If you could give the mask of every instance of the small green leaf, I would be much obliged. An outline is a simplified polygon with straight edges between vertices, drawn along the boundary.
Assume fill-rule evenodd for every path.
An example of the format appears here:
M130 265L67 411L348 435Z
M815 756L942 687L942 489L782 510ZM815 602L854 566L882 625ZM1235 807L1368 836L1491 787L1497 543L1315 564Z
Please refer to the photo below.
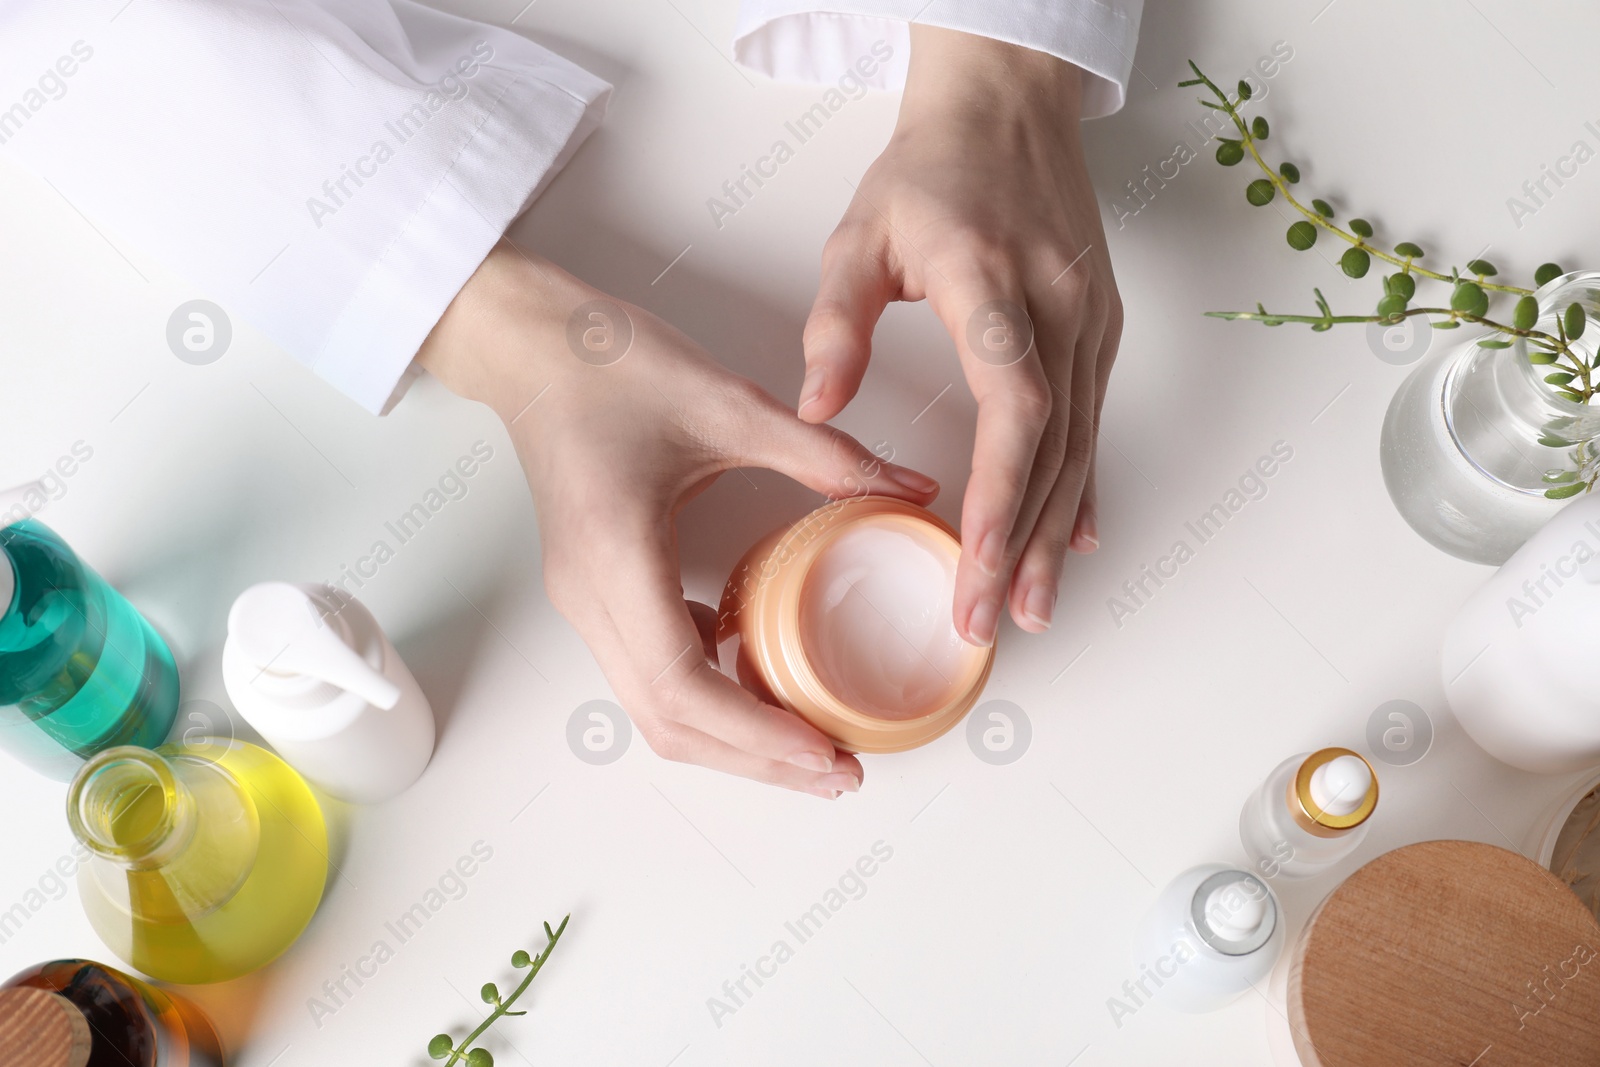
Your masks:
M487 1004L495 1004L499 998L499 992L496 984L491 982L483 985L480 991L480 996L483 1002Z
M528 952L519 949L512 955L511 962L514 968L525 968L530 966L532 961Z
M1385 284L1387 291L1399 296L1408 301L1415 295L1416 283L1414 277L1408 273L1396 273L1387 278Z
M1478 347L1486 349L1493 349L1497 350L1511 347L1511 342L1496 340L1483 340L1478 342Z
M1574 496L1587 488L1581 481L1544 490L1544 495L1551 499L1563 499Z
M1565 273L1564 269L1560 265L1553 263L1545 263L1536 269L1534 276L1536 286L1541 287Z
M433 1037L428 1044L428 1050L430 1057L437 1060L447 1058L453 1049L453 1039L447 1034L442 1033Z
M466 1061L469 1067L493 1067L494 1059L491 1053L485 1048L473 1048L468 1054Z
M1289 245L1297 251L1304 251L1309 249L1314 245L1317 238L1316 227L1308 221L1302 220L1294 223L1287 230L1286 238Z
M1247 187L1246 196L1249 203L1254 206L1263 206L1271 202L1275 195L1275 187L1270 180L1263 178L1251 182Z
M1547 383L1559 386L1565 385L1573 380L1575 376L1572 372L1558 371L1545 376L1543 380Z
M1564 315L1564 323L1568 340L1577 340L1583 335L1586 324L1586 314L1582 304L1572 303L1566 309Z
M1488 297L1484 290L1472 281L1461 281L1456 286L1451 295L1451 309L1474 316L1482 316L1488 310Z
M1584 403L1584 397L1580 392L1570 389L1558 389L1557 392L1566 399L1575 403Z
M1487 261L1480 259L1475 259L1468 262L1467 268L1470 272L1483 277L1493 276L1498 273L1495 267Z
M1538 318L1538 302L1533 296L1524 296L1519 300L1514 309L1512 319L1513 326L1519 330L1527 330L1532 329Z
M1449 319L1431 321L1430 325L1435 329L1440 330L1446 330L1459 328L1461 324L1457 321Z
M1537 365L1549 365L1557 362L1558 358L1557 353L1541 350L1530 350L1528 356L1530 364Z
M1252 135L1258 140L1266 140L1269 136L1269 124L1265 118L1261 116L1256 116L1253 120L1251 126Z
M1539 443L1548 447L1555 448L1568 448L1573 446L1574 442L1547 431L1538 438Z
M1340 264L1345 274L1352 278L1361 278L1369 271L1371 260L1370 255L1361 248L1351 247L1345 251L1341 257Z
M1377 314L1383 317L1387 320L1394 319L1406 310L1407 303L1406 299L1398 294L1390 293L1379 300L1377 307Z
M1372 237L1374 232L1372 226L1367 220L1360 218L1354 218L1349 222L1350 229L1359 236L1363 238L1368 238Z
M1325 218L1332 218L1334 214L1333 208L1325 201L1321 199L1313 199L1312 206L1317 213Z
M1238 94L1241 101L1248 101L1253 96L1252 91L1248 83L1242 78L1238 83Z
M1233 166L1241 162L1244 157L1244 149L1238 141L1232 140L1223 140L1218 146L1216 153L1217 162L1224 166Z
M1295 184L1299 182L1301 177L1300 171L1295 164L1288 162L1283 162L1279 168L1279 172L1282 177L1291 184Z
M1552 469L1546 471L1542 476L1542 480L1547 483L1559 484L1574 481L1577 477L1577 473L1569 470Z
M1421 258L1425 255L1423 251L1417 244L1410 242L1403 242L1395 246L1394 250L1396 254L1413 259Z

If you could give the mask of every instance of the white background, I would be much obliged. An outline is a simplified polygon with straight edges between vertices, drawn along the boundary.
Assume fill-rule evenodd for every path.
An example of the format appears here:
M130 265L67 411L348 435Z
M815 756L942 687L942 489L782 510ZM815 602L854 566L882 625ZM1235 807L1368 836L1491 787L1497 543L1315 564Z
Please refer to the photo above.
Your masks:
M1006 625L987 698L1016 702L1032 721L1031 748L1008 767L976 759L961 729L919 752L866 759L866 789L832 804L658 761L639 741L609 767L581 763L565 742L573 709L611 694L585 648L542 597L535 518L508 442L493 416L424 381L388 419L368 417L236 321L233 349L208 368L178 362L163 336L173 308L207 291L100 233L38 178L0 165L0 484L34 478L81 439L95 451L47 519L172 638L188 699L227 707L217 667L227 605L249 582L335 578L481 438L496 450L464 500L451 504L361 591L433 698L442 730L432 768L405 796L377 808L326 803L338 872L306 937L264 973L191 994L215 1016L240 1064L419 1063L434 1032L464 1033L479 1019L478 985L513 979L507 957L568 910L573 924L525 1007L487 1042L502 1063L667 1064L1269 1064L1281 988L1196 1018L1149 1006L1115 1026L1106 1003L1135 972L1129 941L1158 888L1199 861L1242 861L1236 822L1243 799L1283 757L1333 743L1363 749L1368 715L1391 698L1417 702L1438 730L1432 751L1414 767L1380 767L1384 799L1356 859L1329 877L1278 887L1293 926L1355 865L1405 842L1450 836L1518 846L1566 782L1511 772L1473 747L1443 707L1435 657L1442 626L1487 570L1437 554L1401 522L1382 489L1376 442L1386 402L1407 371L1376 359L1359 328L1323 334L1204 320L1201 311L1240 307L1309 308L1314 284L1343 312L1371 307L1379 281L1345 281L1325 240L1307 254L1286 247L1282 206L1248 208L1245 169L1223 170L1205 150L1119 230L1108 203L1194 133L1195 92L1175 88L1189 56L1229 84L1282 40L1294 49L1259 109L1273 120L1270 157L1296 159L1313 194L1459 264L1480 253L1523 279L1544 259L1593 268L1600 162L1589 164L1518 230L1505 202L1600 120L1600 75L1586 49L1600 18L1573 1L1532 10L1506 1L1149 3L1127 110L1084 133L1129 317L1100 447L1100 551L1070 561L1054 629L1034 638ZM892 96L852 101L720 230L704 204L823 92L744 76L725 59L734 6L715 0L538 0L515 24L618 85L609 120L513 234L599 286L660 313L785 399L799 391L801 331L824 240L895 121ZM887 314L866 386L838 423L942 481L941 515L957 519L975 417L948 340L924 306L902 306ZM680 520L688 591L709 600L746 546L817 502L769 472L729 473ZM0 910L20 900L72 843L61 812L65 789L1 758ZM1294 459L1140 611L1116 627L1106 603L1280 440ZM307 1005L480 839L494 858L338 1011L315 1022ZM719 1028L706 1003L759 957L878 840L894 854L841 911ZM42 907L0 950L0 973L58 956L106 957L71 893ZM464 0L440 5L505 25L523 0Z

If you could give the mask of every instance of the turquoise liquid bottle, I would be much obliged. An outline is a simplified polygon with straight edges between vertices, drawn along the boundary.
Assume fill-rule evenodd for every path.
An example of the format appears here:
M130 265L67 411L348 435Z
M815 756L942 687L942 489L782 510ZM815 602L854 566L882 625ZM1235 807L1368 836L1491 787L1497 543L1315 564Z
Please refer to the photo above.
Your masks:
M67 783L87 759L109 746L132 745L152 748L163 743L175 720L179 699L179 682L173 656L164 641L128 601L86 565L58 535L36 519L28 517L0 528L0 747L44 775Z

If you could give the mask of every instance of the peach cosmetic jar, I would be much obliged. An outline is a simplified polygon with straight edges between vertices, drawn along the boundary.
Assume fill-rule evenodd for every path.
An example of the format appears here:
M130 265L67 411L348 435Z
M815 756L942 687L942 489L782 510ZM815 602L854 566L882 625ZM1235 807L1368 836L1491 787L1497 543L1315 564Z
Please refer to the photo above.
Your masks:
M740 682L760 696L795 713L849 751L867 753L899 752L930 742L955 726L977 702L992 669L993 649L970 646L954 631L952 605L960 542L954 529L927 510L892 498L865 496L835 501L760 540L741 560L726 585L719 612L717 643L725 665L730 654Z

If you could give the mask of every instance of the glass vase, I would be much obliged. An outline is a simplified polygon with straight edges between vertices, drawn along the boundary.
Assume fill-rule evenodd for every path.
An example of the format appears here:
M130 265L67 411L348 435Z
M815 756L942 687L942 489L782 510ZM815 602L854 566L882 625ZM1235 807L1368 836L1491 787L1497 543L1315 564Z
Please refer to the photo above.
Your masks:
M1431 544L1461 559L1498 566L1570 500L1546 496L1548 490L1592 476L1600 433L1600 408L1573 402L1544 380L1557 366L1531 364L1527 343L1519 337L1509 348L1486 348L1481 342L1501 339L1497 333L1486 333L1460 346L1448 347L1426 358L1399 387L1389 406L1381 433L1380 458L1386 488L1404 520ZM1557 335L1556 318L1574 301L1583 305L1591 323L1600 315L1600 272L1577 272L1554 279L1534 293L1540 308L1535 330ZM1594 360L1599 323L1569 345L1585 362ZM1510 316L1509 305L1491 314L1502 322ZM1568 471L1575 477L1552 482Z

